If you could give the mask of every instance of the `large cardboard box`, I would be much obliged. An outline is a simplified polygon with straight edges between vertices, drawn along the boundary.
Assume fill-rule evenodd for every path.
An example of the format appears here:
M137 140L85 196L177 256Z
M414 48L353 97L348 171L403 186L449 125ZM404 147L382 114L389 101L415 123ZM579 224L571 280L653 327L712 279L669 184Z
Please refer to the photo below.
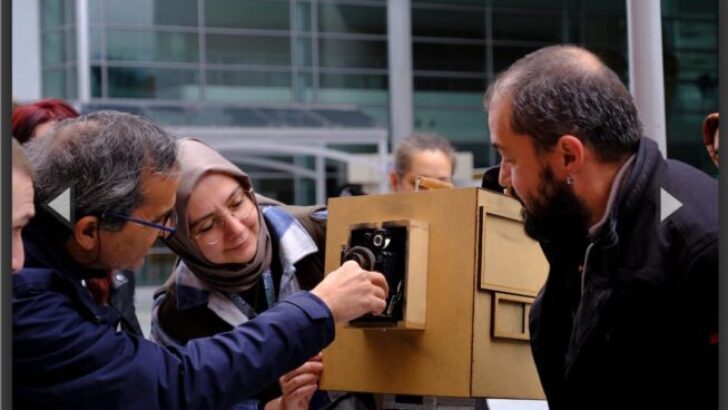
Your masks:
M375 225L393 221L413 221L412 225L427 228L416 232L418 242L428 250L410 250L408 265L418 266L405 281L417 291L408 292L406 306L412 306L417 326L398 325L394 327L362 328L349 325L337 326L335 340L324 352L324 372L320 388L331 390L438 396L543 399L543 394L531 355L527 319L531 303L546 279L548 265L537 243L525 236L520 215L520 204L509 197L475 188L467 188L413 193L337 198L330 199L326 251L326 271L330 272L340 265L342 245L347 244L351 227L367 224Z

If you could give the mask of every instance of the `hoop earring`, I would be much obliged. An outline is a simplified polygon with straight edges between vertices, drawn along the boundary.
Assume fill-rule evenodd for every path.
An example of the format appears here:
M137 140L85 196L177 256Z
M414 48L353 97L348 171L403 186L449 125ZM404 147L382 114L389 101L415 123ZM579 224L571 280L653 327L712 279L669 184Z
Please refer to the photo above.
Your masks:
M566 181L567 185L573 185L574 181L572 177L570 176L566 178Z

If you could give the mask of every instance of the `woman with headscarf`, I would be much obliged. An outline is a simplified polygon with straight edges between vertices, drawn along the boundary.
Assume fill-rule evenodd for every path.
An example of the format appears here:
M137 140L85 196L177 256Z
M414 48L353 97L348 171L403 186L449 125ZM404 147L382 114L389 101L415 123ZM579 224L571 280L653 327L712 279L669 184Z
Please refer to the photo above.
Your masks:
M180 258L167 283L156 292L152 322L152 339L165 346L181 346L191 339L213 335L230 329L247 321L298 290L309 290L323 279L326 208L285 206L255 193L249 176L208 146L194 139L180 140L179 157L181 180L177 193L176 210L178 217L177 231L166 243ZM258 408L258 402L266 403L266 409L283 408L307 408L322 367L318 356L281 378L280 387L272 386L251 400L239 404L236 408Z

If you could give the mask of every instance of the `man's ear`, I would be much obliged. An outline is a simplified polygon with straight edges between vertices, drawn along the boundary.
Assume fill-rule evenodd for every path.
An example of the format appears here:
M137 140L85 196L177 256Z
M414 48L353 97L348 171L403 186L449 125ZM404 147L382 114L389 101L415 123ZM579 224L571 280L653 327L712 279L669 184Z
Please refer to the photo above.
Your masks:
M84 250L93 250L98 242L99 226L99 218L95 216L84 216L76 221L73 230L74 241Z
M581 167L584 161L585 149L584 144L577 137L570 135L562 135L557 142L557 148L559 155L559 166L563 167L567 174L575 174Z
M398 185L399 179L395 171L391 170L389 174L390 190L392 192L397 192L398 190Z

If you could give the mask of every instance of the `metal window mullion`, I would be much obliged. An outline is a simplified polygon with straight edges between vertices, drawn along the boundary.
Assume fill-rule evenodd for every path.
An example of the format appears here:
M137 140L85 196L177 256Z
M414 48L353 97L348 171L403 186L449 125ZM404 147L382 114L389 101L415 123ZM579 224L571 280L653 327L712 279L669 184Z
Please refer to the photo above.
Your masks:
M386 42L389 37L385 34L369 34L353 33L331 32L319 32L319 37L324 39L331 40L363 41L382 42Z
M483 45L483 39L469 38L440 37L414 36L412 36L412 43L435 44L465 45Z
M482 79L484 74L483 72L467 71L469 72L461 71L452 71L430 70L414 70L413 73L415 77L422 77L443 78L466 79ZM486 70L486 75L488 75ZM487 65L486 68L487 71Z
M199 68L199 64L197 63L164 62L144 61L140 61L118 60L120 61L109 62L108 65L114 67L139 67L161 69L170 69L191 70L195 70Z
M109 79L108 50L107 28L106 24L108 23L106 16L107 16L106 1L102 0L100 2L100 13L101 19L100 38L101 56L102 64L100 65L101 75L101 99L110 98L109 89Z
M495 77L494 68L494 52L493 48L494 44L493 37L493 9L491 0L486 0L485 25L485 32L486 48L485 57L486 79L491 80ZM495 149L488 148L489 165L495 165L498 161Z
M325 159L322 154L317 154L315 157L316 186L315 190L316 202L318 204L325 204L327 196L326 187L326 180ZM325 142L320 144L323 149L327 149Z
M198 49L199 89L198 97L202 101L207 101L207 62L206 35L205 24L206 20L204 0L197 0L198 14L198 22L197 26L198 32Z
M365 6L384 7L383 3L377 0L317 0L324 4L344 5Z
M570 23L567 0L562 0L562 5L561 14L562 22L561 39L562 43L570 43Z
M361 75L376 75L387 76L388 72L386 69L355 68L337 67L321 67L318 71L324 74L338 74Z
M239 64L228 64L215 63L211 64L205 64L206 68L210 70L233 71L243 71L266 72L273 72L286 73L290 72L290 66L273 65L267 66L268 65Z
M580 38L579 45L583 47L586 43L587 39L586 32L586 8L584 0L579 0L579 16L580 34Z
M312 62L312 81L313 101L317 103L319 99L320 77L319 44L318 15L318 0L311 0L310 5L311 44Z
M84 104L90 101L90 46L89 9L88 0L76 0L76 45L77 73L78 77L77 82L77 99Z
M298 13L298 0L291 0L289 8L289 40L290 48L289 52L290 58L291 94L292 100L295 102L304 101L303 94L298 76L299 65L297 56L298 48L298 34L299 30L297 17Z
M197 28L193 26L178 26L156 25L125 23L111 23L104 25L110 29L138 32L139 31L144 31L178 33L194 34L197 32ZM91 26L96 26L99 24L94 24Z
M209 34L222 35L256 36L265 37L286 37L290 35L290 30L274 30L266 29L232 28L206 28L206 30Z

